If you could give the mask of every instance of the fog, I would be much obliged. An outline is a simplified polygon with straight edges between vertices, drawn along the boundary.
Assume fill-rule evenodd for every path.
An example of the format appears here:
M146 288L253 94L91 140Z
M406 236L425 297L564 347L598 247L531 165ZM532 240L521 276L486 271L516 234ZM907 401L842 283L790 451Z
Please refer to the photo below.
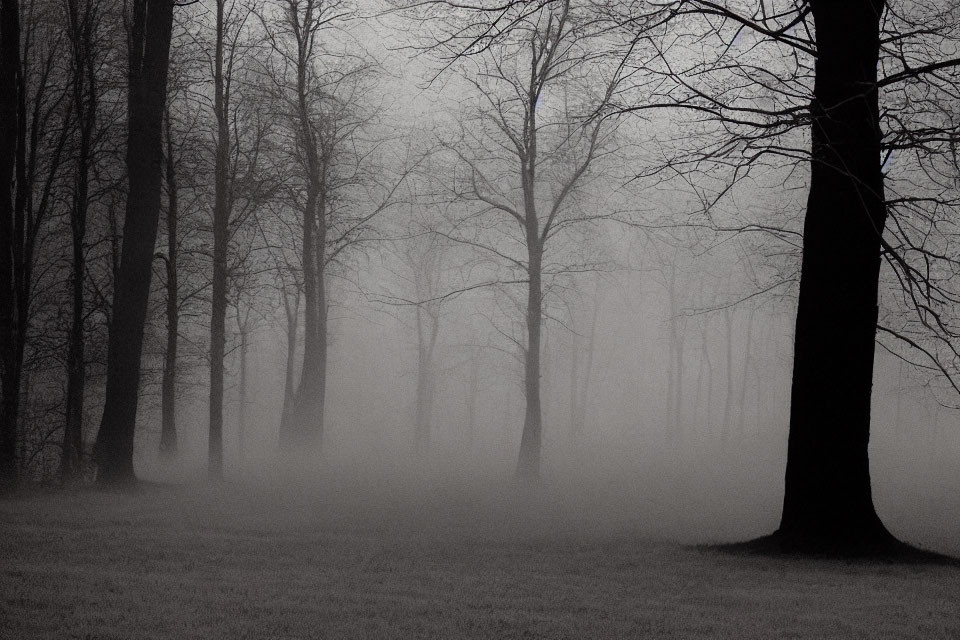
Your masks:
M801 442L807 484L838 513L846 490L813 484L836 473L859 488L851 503L870 504L898 537L924 546L956 550L960 476L960 263L957 259L956 77L924 75L928 67L951 74L956 64L931 61L957 47L956 20L922 4L903 9L940 20L929 34L895 11L884 25L875 104L834 132L839 140L850 131L864 176L817 174L839 163L821 157L815 108L818 44L805 7L745 22L718 20L704 7L674 15L662 5L556 2L466 6L429 2L198 2L178 4L155 63L137 71L119 34L127 14L88 3L89 33L71 30L55 4L40 0L23 27L43 45L22 51L25 89L10 110L37 115L4 131L16 150L4 156L19 223L5 217L3 313L4 436L0 473L42 485L155 483L215 492L229 486L331 510L424 522L457 512L480 526L624 532L695 543L749 540L777 529L783 507L791 410L803 409L793 432ZM794 347L802 276L822 297L806 304L813 329ZM826 397L859 371L864 388L873 368L869 416L866 390ZM861 430L869 435L869 474L857 467L859 440ZM149 127L136 121L140 98L153 116ZM815 362L794 376L795 355ZM834 417L858 412L849 429Z
M279 318L258 318L250 349L244 449L238 447L238 350L229 354L225 446L226 481L259 493L289 495L301 509L350 513L363 520L438 526L455 513L487 531L565 531L606 535L626 531L691 543L745 540L775 529L780 515L786 454L794 311L789 291L778 299L742 302L733 294L744 289L744 264L717 255L675 251L667 265L644 265L637 239L627 234L620 249L642 263L585 275L565 291L568 301L547 324L543 353L543 475L533 487L514 481L524 410L522 365L511 342L491 326L491 295L465 293L446 304L437 349L438 381L427 452L417 453L414 446L417 351L412 305L383 304L381 296L343 292L332 309L330 371L322 452L292 456L280 454L278 438L286 344ZM901 360L878 348L872 411L871 462L874 498L881 517L902 538L938 548L954 549L953 531L959 515L956 413L939 405L925 380ZM180 453L175 461L157 458L159 430L154 417L138 432L136 467L145 480L193 485L207 478L206 387L199 376L184 394L178 410ZM393 276L382 255L361 270L356 280L385 287ZM682 351L681 375L671 361L671 331L677 332ZM675 289L671 307L670 278Z
M583 638L960 637L960 544L960 4L898 0L629 0L2 0L0 12L0 636L14 638Z

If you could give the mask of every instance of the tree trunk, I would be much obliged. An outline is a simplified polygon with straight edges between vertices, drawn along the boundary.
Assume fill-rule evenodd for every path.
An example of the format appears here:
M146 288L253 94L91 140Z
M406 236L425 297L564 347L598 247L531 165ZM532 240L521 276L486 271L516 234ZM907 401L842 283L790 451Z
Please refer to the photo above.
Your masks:
M317 344L319 318L317 312L317 293L314 253L314 233L316 202L316 191L310 187L308 182L307 198L302 217L302 241L301 248L303 269L304 329L304 348L300 380L295 394L288 431L281 433L281 446L287 450L294 451L309 444L309 429L307 425L310 409L307 405L311 402L318 375L318 360L319 350Z
M517 471L518 478L531 479L539 476L541 457L541 438L542 420L540 390L540 349L542 318L542 252L535 232L528 235L529 271L528 295L526 321L528 337L524 361L525 365L524 385L526 406Z
M290 428L286 436L281 433L281 443L285 449L294 450L312 446L317 442L310 424L311 417L316 414L317 404L316 391L320 374L320 339L317 277L313 258L314 252L314 224L315 196L308 193L307 204L304 211L302 244L304 281L304 350L300 381L294 399Z
M587 412L595 352L596 332L600 306L600 288L598 280L596 288L586 348L586 360L584 364L582 378L576 370L576 387L571 390L577 397L575 404L576 412L572 417L577 439L581 438L587 419ZM575 369L579 369L579 364L575 358L574 363Z
M294 304L291 306L285 290L281 292L283 296L284 309L287 323L287 338L286 359L284 373L284 393L279 432L281 441L285 440L289 435L295 398L294 370L296 355L300 293L298 288L294 299Z
M575 331L570 331L570 343L571 357L569 387L568 392L570 429L569 434L575 451L579 446L583 425L580 420L581 413L579 408L580 396L580 358L579 337Z
M178 189L174 156L170 113L168 108L165 113L167 137L166 144L166 159L167 209L166 304L165 308L166 322L166 341L161 391L161 423L160 454L167 456L175 456L177 452L176 403L177 368L179 320L178 251Z
M683 332L679 324L679 316L680 310L677 298L676 276L677 272L676 264L672 264L669 282L670 307L670 376L668 384L668 412L666 428L666 441L676 453L678 445L682 445L684 424L682 416L683 400Z
M316 449L322 440L327 358L327 325L326 294L324 272L326 248L326 205L323 180L325 167L322 163L316 134L311 118L309 90L307 76L312 54L314 32L304 26L311 24L314 7L313 2L308 2L302 15L296 10L291 10L287 17L297 40L297 110L296 115L302 166L306 187L306 200L303 212L303 226L302 259L304 282L304 353L301 376L295 399L290 429L286 437L281 437L281 445L288 450Z
M812 113L813 118L811 183L804 229L803 260L797 313L788 452L782 521L775 537L791 546L859 552L888 546L894 542L876 514L872 499L868 453L881 242L886 217L880 159L877 71L879 51L879 19L884 7L883 0L860 0L841 3L813 0L818 53Z
M740 380L741 381L738 408L737 438L738 443L742 444L745 432L746 412L746 395L748 375L751 362L751 358L755 309L751 308L748 313L748 317L742 366Z
M704 329L703 330L701 348L702 361L706 371L706 384L707 388L706 397L705 423L708 433L712 432L712 412L714 381L713 382L714 374L712 360L710 355L709 336L709 318L705 317Z
M317 242L315 247L317 266L317 338L316 342L317 352L317 370L312 403L313 411L311 424L312 442L315 447L321 446L324 430L326 383L328 368L328 303L326 281L326 253L327 231L326 204L326 185L324 180L318 204L317 220L318 224Z
M723 419L721 430L721 451L725 453L729 451L730 437L732 426L732 418L734 389L733 370L733 337L732 333L733 321L730 308L725 308L724 312L725 344L725 364L726 390Z
M135 483L133 456L143 335L150 290L151 267L159 217L163 159L162 146L162 119L166 98L166 86L173 13L173 0L135 0L132 4L129 43L127 167L129 185L119 270L115 287L108 343L107 377L104 410L95 447L99 483L112 485Z
M214 79L214 110L217 121L217 132L215 166L215 198L213 216L213 265L210 338L210 377L208 463L208 474L215 479L223 478L223 430L225 331L227 300L227 250L230 215L230 181L229 172L230 156L229 95L224 72L224 0L217 0L216 11L216 33Z
M66 416L61 461L61 481L66 484L74 481L82 474L84 393L85 388L84 325L85 243L89 197L89 182L92 159L92 144L97 112L97 88L95 84L95 65L93 60L94 28L97 23L96 10L88 1L81 12L78 0L68 0L67 7L70 37L72 48L72 72L74 109L78 116L79 143L77 152L74 191L71 211L72 255L71 291L72 295L72 316L68 342L67 368Z
M0 0L0 388L0 489L15 486L18 474L17 441L22 355L18 355L21 330L17 300L17 268L19 228L12 189L19 159L23 151L19 149L24 123L21 117L23 79L21 73L20 48L19 2L15 0Z
M249 308L241 323L239 303L237 309L238 328L240 336L240 374L238 396L238 461L242 463L244 454L246 433L246 408L247 400L248 360L249 339L248 332Z

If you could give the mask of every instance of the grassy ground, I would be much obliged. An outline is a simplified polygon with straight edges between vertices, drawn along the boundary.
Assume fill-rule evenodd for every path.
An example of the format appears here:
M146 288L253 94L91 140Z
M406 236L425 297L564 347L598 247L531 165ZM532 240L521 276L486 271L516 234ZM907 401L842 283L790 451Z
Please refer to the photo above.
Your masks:
M534 501L515 500L506 505L475 498L428 498L421 492L354 492L351 498L292 486L279 490L194 487L178 488L148 487L135 494L82 493L37 495L0 501L0 636L4 639L59 638L109 639L124 638L624 638L959 638L960 630L960 569L948 567L742 557L651 540L627 527L562 526L557 519L540 518Z

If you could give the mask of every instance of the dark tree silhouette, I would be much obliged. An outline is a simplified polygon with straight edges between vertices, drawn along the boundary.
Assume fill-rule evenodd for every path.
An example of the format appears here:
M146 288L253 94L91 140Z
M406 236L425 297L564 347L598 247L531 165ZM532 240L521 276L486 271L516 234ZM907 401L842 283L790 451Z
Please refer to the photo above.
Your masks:
M32 321L37 313L37 285L55 258L46 250L52 237L49 221L63 198L61 168L68 154L67 144L73 131L73 101L69 100L66 73L59 65L64 55L62 32L46 11L21 12L18 2L4 2L0 8L0 180L4 184L0 200L0 396L0 485L12 486L25 465L27 452L21 413L27 385L26 365L31 337Z
M804 229L803 257L796 326L789 440L783 515L776 537L791 546L860 548L886 545L894 540L877 517L872 500L868 451L882 232L887 221L880 161L880 129L877 76L880 47L880 18L884 8L883 0L838 3L816 0L810 2L816 27L817 60L813 102L811 106L812 128L811 180Z
M596 3L596 23L636 31L633 43L652 40L649 31L638 31L655 14L655 23L671 25L664 40L653 39L661 54L636 61L631 70L638 81L637 92L620 94L623 112L683 108L715 122L727 137L714 145L704 145L667 169L673 171L705 161L736 166L739 178L768 156L810 161L810 189L804 226L784 510L780 527L770 540L781 548L851 552L889 551L901 547L878 519L872 500L868 455L871 392L878 313L878 286L882 256L891 264L912 302L934 331L946 332L926 298L951 299L929 275L929 261L946 262L918 244L905 239L902 248L928 260L928 274L910 264L883 237L891 205L916 205L916 199L903 197L896 203L886 202L880 152L901 149L932 149L953 135L938 126L913 126L896 118L910 109L897 105L883 122L895 132L882 132L878 91L937 76L960 64L960 59L929 60L941 52L927 43L953 38L949 25L928 28L902 14L929 9L902 2L893 11L886 0L853 0L841 3L818 0L751 5L720 0L681 0L661 3ZM506 40L530 15L554 2L455 3L438 0L431 5L454 7L472 16L462 29L443 43L460 42L457 57L472 57ZM786 71L772 61L735 59L736 42L742 34L749 33L751 54L762 40L782 47ZM669 49L685 33L706 54L705 36L717 35L714 61L690 59L689 50L674 60ZM812 143L806 150L784 134L810 126ZM782 236L797 233L788 229L752 229ZM908 105L926 100L902 90ZM716 72L720 83L699 82ZM881 67L881 54L894 68ZM650 83L651 73L666 82Z
M73 106L77 122L77 146L74 173L74 189L70 213L72 240L72 259L71 292L72 315L68 341L66 414L61 461L61 475L64 483L75 481L82 471L83 447L83 415L86 380L85 343L85 306L84 283L86 271L86 240L91 174L94 169L94 148L99 94L96 79L96 50L100 18L99 3L95 1L68 0L66 4L67 23L72 55L71 79Z
M226 12L226 0L216 0L215 48L213 76L214 86L214 113L217 123L215 150L215 174L213 224L213 258L210 339L210 378L208 464L210 477L219 478L223 476L223 415L224 393L224 361L226 337L225 323L227 306L227 258L232 199L231 192L232 188L230 170L231 156L230 107L234 47L230 47L229 58L225 67L225 39L228 35L226 23L232 18L233 4Z
M21 236L22 222L19 218L12 190L22 136L23 122L23 80L21 76L19 6L18 0L2 0L0 7L0 188L0 302L0 372L2 376L2 404L0 408L0 485L13 485L17 477L16 443L20 388L20 376L23 354L20 337L24 330L18 310L18 281L22 279L22 256L13 238Z
M138 401L142 344L150 289L151 271L161 204L161 182L163 171L162 126L166 97L166 86L173 15L174 0L134 0L130 8L129 36L127 165L128 189L119 271L115 287L108 345L107 376L104 411L94 450L95 461L98 467L98 482L109 485L134 483L133 451Z
M884 238L889 211L882 169L884 142L879 89L956 65L956 59L919 64L903 55L910 37L923 37L922 32L890 32L892 11L885 0L862 0L840 3L812 0L775 12L738 13L729 3L700 0L682 0L669 6L675 16L704 15L738 34L751 30L757 39L774 42L793 52L795 64L788 72L766 70L738 61L726 67L737 80L713 94L682 79L684 98L658 101L636 109L680 107L715 118L731 131L744 131L727 151L739 144L746 169L766 154L810 160L809 190L804 227L795 339L788 452L783 513L778 531L762 541L786 550L838 552L848 554L885 553L903 549L877 517L872 498L868 450L881 257L901 265L907 283L916 275ZM783 133L809 125L811 145L807 150L784 142ZM901 63L905 71L878 77L882 54ZM751 86L760 91L751 102L740 102L731 86ZM799 101L812 78L813 86L809 105ZM929 131L910 140L921 146ZM719 57L726 56L730 47L724 40ZM901 127L894 117L887 126Z

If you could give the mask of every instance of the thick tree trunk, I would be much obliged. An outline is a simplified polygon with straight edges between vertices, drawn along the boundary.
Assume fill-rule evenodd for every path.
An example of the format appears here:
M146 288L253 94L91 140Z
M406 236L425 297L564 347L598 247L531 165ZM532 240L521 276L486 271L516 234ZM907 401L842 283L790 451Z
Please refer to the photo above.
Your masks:
M19 335L21 331L17 301L17 243L19 228L16 219L13 187L18 157L23 153L18 147L22 138L22 82L20 56L19 2L15 0L0 0L0 395L0 489L15 486L18 473L17 442L22 356L18 356Z
M217 480L223 476L223 430L225 331L227 300L227 251L231 202L229 169L230 159L229 99L224 70L224 0L217 0L214 78L214 110L217 121L217 132L215 166L215 198L213 216L213 262L210 335L210 376L208 462L208 474Z
M301 151L301 164L306 184L306 199L303 215L302 259L304 282L304 354L300 379L288 432L281 435L281 446L290 451L317 449L322 439L327 367L327 321L325 277L326 235L326 208L324 174L326 167L322 162L317 137L311 117L309 88L307 76L312 54L314 32L303 26L311 24L315 7L312 2L308 2L301 13L291 10L287 16L297 40L297 104L296 123Z
M161 180L163 163L162 142L162 119L166 98L166 85L173 12L173 0L135 0L132 5L129 43L127 168L129 183L121 253L121 262L115 287L108 344L107 378L104 410L95 448L99 483L114 485L135 482L133 459L143 334L150 290L151 268L160 210Z
M304 290L304 353L299 385L296 393L288 437L281 440L285 448L292 450L316 449L322 440L327 364L327 320L325 279L322 270L318 269L318 252L323 251L320 237L315 226L317 218L324 214L319 209L315 187L308 187L308 196L304 214L303 240Z
M797 314L788 453L783 514L776 538L789 546L857 552L888 546L894 541L877 516L872 499L868 453L881 242L886 217L881 170L877 80L879 45L879 19L884 6L883 0L860 0L841 3L813 0L818 55L812 112L813 118L811 184L804 230L803 261Z
M179 323L178 251L178 189L173 149L171 121L168 109L165 114L167 135L166 154L167 213L166 300L165 312L166 318L166 341L161 390L161 423L160 454L171 457L177 454L176 403L177 368Z
M326 341L321 335L321 320L318 300L320 292L317 283L316 263L313 258L315 250L314 229L316 204L316 197L308 192L303 222L303 317L303 362L300 374L300 380L294 400L290 428L286 435L281 434L281 443L285 449L293 451L316 446L319 441L319 436L312 427L312 422L321 405L316 394L320 382L323 356L322 342Z
M307 205L304 212L303 258L304 270L304 351L300 382L295 396L289 437L282 440L286 448L292 450L309 450L318 448L322 440L327 360L327 325L326 290L323 271L319 267L318 253L323 251L323 244L315 226L318 217L322 216L315 193L319 190L315 187L308 187Z
M309 444L311 439L309 433L308 422L311 411L312 395L317 383L319 350L317 342L319 334L318 328L316 263L313 259L315 242L314 236L316 209L316 191L310 187L308 182L307 198L302 217L302 243L301 248L304 283L304 350L299 384L296 391L287 431L281 431L281 447L289 451L295 451Z

